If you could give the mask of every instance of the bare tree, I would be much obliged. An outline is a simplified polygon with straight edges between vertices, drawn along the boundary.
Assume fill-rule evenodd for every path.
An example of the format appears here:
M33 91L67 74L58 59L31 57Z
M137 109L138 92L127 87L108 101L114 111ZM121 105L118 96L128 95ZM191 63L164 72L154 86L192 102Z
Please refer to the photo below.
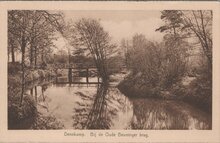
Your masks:
M208 10L187 10L183 11L171 10L167 10L160 12L162 13L161 18L165 21L165 25L164 25L159 28L155 31L159 30L161 32L168 32L173 31L176 36L177 33L179 37L184 38L197 38L199 42L198 42L201 46L203 52L207 59L209 67L212 67L212 16L212 11Z
M183 28L187 28L191 30L193 34L197 37L201 45L203 51L205 55L206 56L210 67L212 67L212 11L205 11L199 10L197 11L182 11L183 16L182 17L184 26L186 26Z
M110 43L110 38L109 34L105 31L99 22L99 21L92 19L81 19L72 25L71 30L71 36L69 36L71 45L80 47L86 49L93 58L99 74L104 82L108 82L109 78L107 64L107 57L111 54L113 50L116 46L115 45Z
M54 47L53 40L56 40L55 33L58 29L62 34L63 24L63 18L61 13L54 13L52 14L46 11L35 11L33 12L31 30L30 35L31 39L30 40L30 65L32 65L34 59L34 64L36 69L37 65L37 60L40 53L41 59L42 60L44 60L45 51L50 51L52 46L53 47Z

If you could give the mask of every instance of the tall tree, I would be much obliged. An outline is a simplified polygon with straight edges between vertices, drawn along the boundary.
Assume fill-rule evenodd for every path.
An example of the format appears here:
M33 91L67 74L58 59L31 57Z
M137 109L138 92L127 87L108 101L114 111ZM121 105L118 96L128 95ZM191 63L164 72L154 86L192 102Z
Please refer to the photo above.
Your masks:
M34 64L36 68L37 66L38 56L41 56L41 60L42 58L43 60L46 53L43 52L48 51L50 51L52 46L53 47L54 47L53 40L56 40L55 36L54 36L56 31L58 30L62 33L63 24L61 27L61 23L63 23L63 19L62 14L52 13L54 14L49 13L46 11L34 11L33 17L32 20L32 25L31 29L32 31L30 34L31 39L30 42L30 64L31 66L34 60Z
M125 39L122 39L121 42L120 46L124 52L125 63L126 67L129 67L129 60L130 56L128 52L128 50L129 50L131 46L129 44L129 40Z
M22 87L20 105L22 104L22 103L24 91L25 77L25 53L27 45L29 40L30 25L31 13L33 12L29 11L23 11L13 10L8 12L8 22L9 28L8 26L9 35L11 34L13 35L13 39L11 40L15 41L15 39L18 43L21 50L21 54L22 60L21 58L22 74L22 78L21 76L22 82ZM12 37L7 37L10 38Z
M10 58L11 56L11 62L14 63L15 61L15 54L18 50L18 44L16 40L13 36L15 36L10 32L8 32L8 38L9 36L8 41L8 61L10 61L9 57Z
M165 20L165 25L164 25L159 28L155 31L166 32L173 30L175 35L177 30L180 38L192 38L196 37L198 41L198 42L201 46L203 52L207 59L209 67L212 67L212 16L212 11L208 10L187 10L183 11L171 10L161 11L161 19Z
M196 11L182 11L183 16L182 17L185 30L186 28L191 31L191 33L195 35L197 38L202 48L204 55L207 57L208 63L209 66L212 67L212 16L212 11L206 10L200 10Z
M21 56L22 76L22 88L20 106L22 103L24 91L25 79L25 68L26 66L25 61L27 48L30 47L30 63L34 62L33 61L33 49L35 49L35 56L36 54L37 47L40 42L41 42L40 39L43 39L42 35L50 35L48 31L50 31L50 30L47 25L49 25L57 30L62 33L62 24L60 24L62 20L62 15L56 13L52 13L52 14L46 11L41 11L21 10L12 10L8 12L8 32L9 38L8 36L9 41L17 42L21 52ZM10 43L9 45L8 49L9 47L10 49ZM38 41L35 40L38 39ZM46 27L41 27L44 26ZM41 38L38 37L40 36Z
M173 34L175 35L180 34L181 30L180 32L180 27L182 27L182 18L181 20L182 13L180 11L176 10L163 10L165 11L161 11L161 19L165 21L165 25L161 26L160 28L156 29L156 31L167 32L171 33L169 34Z

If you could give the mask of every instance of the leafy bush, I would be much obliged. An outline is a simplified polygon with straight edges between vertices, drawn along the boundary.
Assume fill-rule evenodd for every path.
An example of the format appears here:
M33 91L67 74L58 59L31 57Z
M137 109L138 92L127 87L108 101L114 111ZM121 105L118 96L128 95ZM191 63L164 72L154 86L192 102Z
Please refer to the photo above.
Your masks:
M164 87L162 88L167 88L171 87L174 83L178 82L184 74L186 69L186 52L187 42L182 41L181 39L172 35L166 35L163 42L159 44L157 43L146 40L145 36L143 35L135 35L133 38L132 45L128 50L128 55L129 67L135 75L136 74L140 72L142 74L142 78L144 81L144 83L154 87L159 86Z
M197 105L201 109L205 110L210 113L212 112L212 78L210 78L210 76L205 75L207 76L200 76L195 80L191 83L188 89L188 96L185 97L184 100L189 101L187 102L193 101L192 105L193 104ZM194 99L192 100L192 96Z
M204 74L200 75L188 84L190 85L184 85L180 82L179 82L171 87L170 90L171 94L175 95L176 97L177 98L182 100L192 105L200 108L200 109L209 113L212 113L212 80L211 75L202 73Z

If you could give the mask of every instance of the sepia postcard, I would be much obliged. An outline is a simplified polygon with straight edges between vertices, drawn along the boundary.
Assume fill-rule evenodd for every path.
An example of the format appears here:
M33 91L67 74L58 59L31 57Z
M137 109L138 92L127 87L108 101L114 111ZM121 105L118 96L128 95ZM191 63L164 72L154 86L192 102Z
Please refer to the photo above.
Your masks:
M131 142L172 143L220 143L220 66L220 15L220 2L180 2L162 1L154 2L102 1L98 2L78 1L73 2L67 1L6 1L0 3L0 31L1 35L0 62L1 95L0 106L0 143L18 142L23 143L74 142L92 142L127 143Z

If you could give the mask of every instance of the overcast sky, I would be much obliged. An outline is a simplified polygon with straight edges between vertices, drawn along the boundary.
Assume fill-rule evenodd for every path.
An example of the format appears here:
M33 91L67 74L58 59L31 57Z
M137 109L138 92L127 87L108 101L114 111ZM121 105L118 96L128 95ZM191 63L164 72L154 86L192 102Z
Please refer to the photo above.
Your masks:
M104 28L109 34L112 38L113 42L115 42L119 44L122 38L131 38L134 34L139 33L144 34L148 40L161 41L163 36L163 34L159 32L155 32L155 28L156 29L162 25L163 25L163 21L160 19L160 15L161 15L160 11L148 11L150 10L142 11L122 11L118 10L110 11L100 11L96 10L98 11L62 11L64 14L66 22L67 21L71 20L76 21L82 18L93 18L99 20L100 20L101 24ZM61 38L56 44L60 47L63 46L64 43Z

